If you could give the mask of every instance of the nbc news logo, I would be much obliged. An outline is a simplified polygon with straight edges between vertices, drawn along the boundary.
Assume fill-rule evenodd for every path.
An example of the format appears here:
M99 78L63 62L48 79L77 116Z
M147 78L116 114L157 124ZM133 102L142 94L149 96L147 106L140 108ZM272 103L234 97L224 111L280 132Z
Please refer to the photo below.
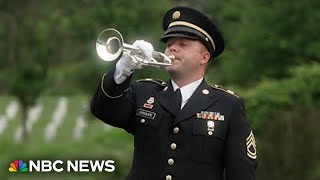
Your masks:
M65 164L62 160L49 161L51 160L37 160L35 161L29 160L29 166L21 160L14 160L11 164L10 162L9 172L52 172L50 171L56 172L60 172L64 171L69 172L101 172L105 171L107 172L111 172L115 171L115 167L114 162L113 160L76 160L70 161L72 160L67 160Z
M28 168L26 164L27 163L25 163L21 160L17 161L19 160L15 160L10 164L9 171L10 172L19 172L17 171L22 172L28 172Z

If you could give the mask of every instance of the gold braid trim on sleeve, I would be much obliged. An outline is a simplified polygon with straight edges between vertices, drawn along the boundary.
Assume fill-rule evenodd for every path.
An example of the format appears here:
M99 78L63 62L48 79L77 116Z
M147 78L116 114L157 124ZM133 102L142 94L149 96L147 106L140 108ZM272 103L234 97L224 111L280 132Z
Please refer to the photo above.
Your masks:
M116 99L122 97L120 96L124 96L122 95L129 89L127 89L121 94L117 96L114 96L108 95L104 89L103 85L104 79L107 73L105 73L102 78L101 87L101 89L105 95L106 96L111 99Z

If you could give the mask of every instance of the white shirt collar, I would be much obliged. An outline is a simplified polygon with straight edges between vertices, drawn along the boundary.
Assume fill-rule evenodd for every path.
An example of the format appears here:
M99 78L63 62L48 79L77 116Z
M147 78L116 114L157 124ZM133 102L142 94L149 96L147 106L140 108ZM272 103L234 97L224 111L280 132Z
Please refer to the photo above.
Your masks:
M180 87L180 89L182 97L182 101L181 108L185 105L188 100L201 83L203 79L203 77L198 80L188 84L182 87ZM174 91L178 88L179 88L177 84L171 79L172 86Z

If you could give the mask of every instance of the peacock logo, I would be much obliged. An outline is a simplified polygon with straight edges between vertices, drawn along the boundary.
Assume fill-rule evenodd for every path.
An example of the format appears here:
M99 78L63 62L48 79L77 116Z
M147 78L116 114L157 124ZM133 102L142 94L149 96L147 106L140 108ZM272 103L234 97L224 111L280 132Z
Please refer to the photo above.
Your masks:
M27 163L25 163L21 160L15 160L10 164L9 171L10 172L28 172L28 168L26 164Z

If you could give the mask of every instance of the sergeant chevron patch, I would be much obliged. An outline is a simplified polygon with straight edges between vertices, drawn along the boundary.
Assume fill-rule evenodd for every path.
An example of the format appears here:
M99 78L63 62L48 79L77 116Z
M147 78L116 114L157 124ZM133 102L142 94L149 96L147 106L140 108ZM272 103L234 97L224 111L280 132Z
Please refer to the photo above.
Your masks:
M247 156L252 159L256 159L257 158L256 145L255 139L253 134L252 129L249 135L246 140L247 152Z

